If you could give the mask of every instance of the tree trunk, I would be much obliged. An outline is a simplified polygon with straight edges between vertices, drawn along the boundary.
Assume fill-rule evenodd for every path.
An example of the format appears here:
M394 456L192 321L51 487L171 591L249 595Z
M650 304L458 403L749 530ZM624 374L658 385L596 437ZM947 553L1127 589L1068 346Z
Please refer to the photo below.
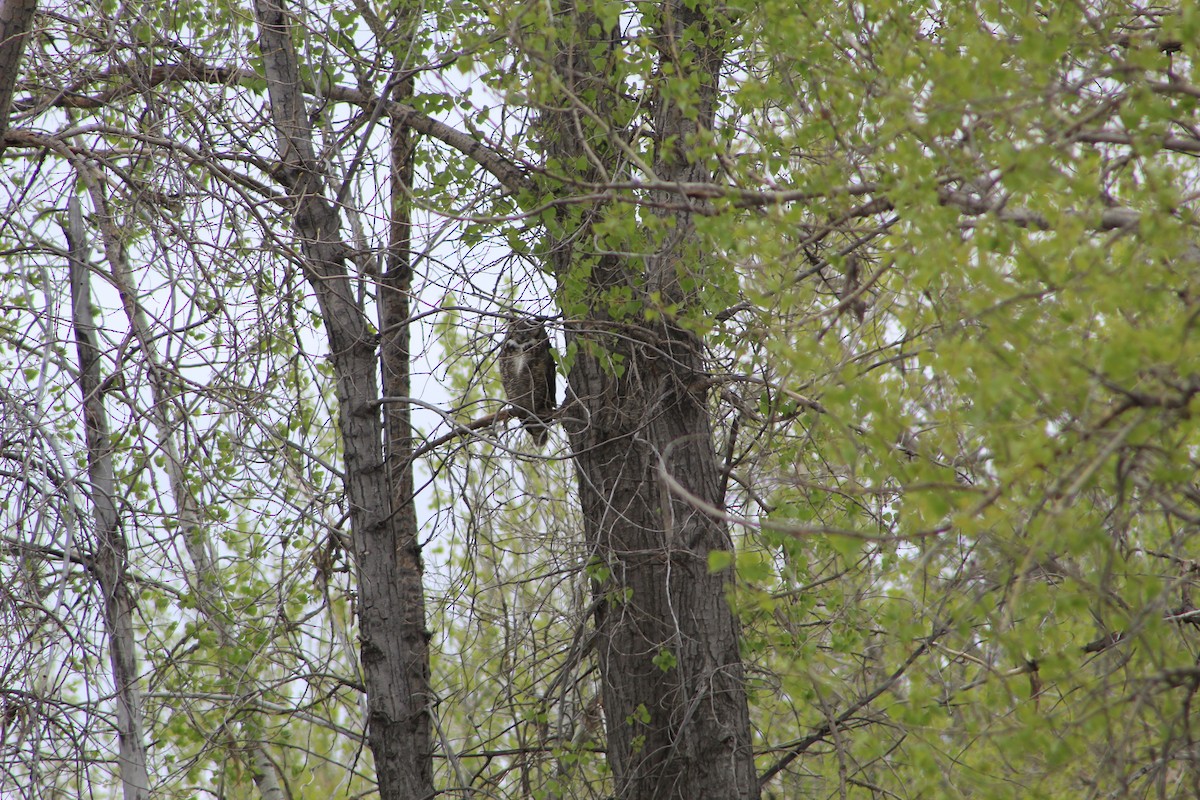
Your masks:
M605 209L595 206L572 224L568 205L558 218L565 229L550 245L560 287L581 283L569 277L585 274L585 298L565 297L568 306L586 308L582 319L567 321L567 340L578 346L569 377L571 393L564 420L575 456L587 539L608 576L594 586L599 603L596 619L610 762L619 798L633 800L672 798L753 798L758 797L737 622L725 599L729 573L710 574L708 552L733 549L726 525L684 499L691 494L712 507L722 507L718 460L712 441L701 341L667 315L624 318L612 313L613 289L643 299L685 307L690 298L679 283L683 254L695 245L687 211L661 211L674 217L652 256L638 261L612 253L588 256L577 243L591 241L587 228ZM711 19L685 2L668 2L659 7L655 33L660 46L659 68L672 61L675 74L695 73L701 87L688 114L663 91L657 92L653 110L657 148L654 169L661 182L709 180L711 170L685 148L689 135L711 129L722 50L711 44L721 38ZM555 64L566 89L558 110L543 114L549 156L557 165L588 164L620 152L611 139L620 133L598 128L591 120L606 119L605 104L618 90L606 84L602 59L618 42L586 33L604 29L596 18L571 6L559 10L559 19L574 19ZM606 164L569 175L591 184L620 173L615 156ZM593 114L581 112L579 98L587 98Z
M119 230L120 225L111 212L101 176L88 163L76 162L76 170L92 201L96 223L100 231L111 283L118 290L130 329L141 350L149 379L152 402L148 413L157 431L156 447L161 456L184 546L192 563L188 578L197 611L216 634L223 648L233 645L237 635L220 603L213 601L211 588L222 579L212 557L212 545L207 537L200 497L192 490L187 471L190 456L183 413L178 408L179 389L177 377L160 356L156 334L138 298L136 282ZM264 800L282 800L284 793L276 770L267 755L264 743L255 737L242 737L237 743L251 752L256 784ZM235 695L242 693L244 676L220 662L217 667L230 692ZM241 732L246 726L238 722L231 724L231 732Z
M0 0L0 153L4 152L4 135L8 128L11 108L11 104L23 49L36 12L37 4L36 0Z
M395 629L401 640L399 672L411 681L404 713L411 715L413 729L404 731L412 747L417 747L412 768L423 770L416 784L432 787L431 710L428 692L430 678L429 637L424 618L423 567L419 541L413 475L413 444L410 404L396 400L384 406L385 451L392 510L390 539L378 542L378 547L390 546L393 550L387 564L377 565L372 580L390 579L400 614ZM379 284L379 302L383 396L400 398L411 396L411 359L410 294L412 281L410 192L412 177L412 135L406 127L393 120L391 135L391 199L389 245L385 270ZM411 91L411 84L404 84L403 91Z
M141 696L137 684L137 656L133 619L134 599L126 580L127 547L115 504L116 490L107 414L104 405L100 366L100 355L90 289L90 281L83 244L86 240L82 215L77 198L72 197L69 202L67 237L70 249L69 268L73 321L79 364L79 386L83 403L90 489L95 529L95 545L91 566L103 595L104 618L108 634L108 650L115 692L118 762L124 800L145 800L150 796L146 751L143 733Z
M368 702L368 739L374 758L380 796L384 800L416 800L433 797L429 704L428 634L424 620L420 556L411 501L411 479L393 478L383 455L379 369L374 338L345 266L348 249L341 237L337 208L326 198L321 169L316 159L302 94L298 63L283 6L275 0L255 0L261 47L281 163L278 177L291 191L296 232L300 241L306 275L317 296L329 338L330 354L336 377L347 499L351 516L358 594L362 662ZM408 424L403 413L389 416L389 458L402 454L409 435L401 430ZM388 381L406 380L407 369L396 366L408 347L398 335L387 361ZM385 290L385 316L395 312L393 301L406 295ZM406 269L388 265L402 284Z

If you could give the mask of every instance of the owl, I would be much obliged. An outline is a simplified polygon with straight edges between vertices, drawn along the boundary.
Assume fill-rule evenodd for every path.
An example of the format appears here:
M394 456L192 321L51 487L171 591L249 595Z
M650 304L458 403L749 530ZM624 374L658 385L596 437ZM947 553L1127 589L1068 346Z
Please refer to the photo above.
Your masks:
M521 318L509 324L499 354L499 367L501 382L513 413L521 422L537 446L545 445L548 435L548 425L556 407L556 371L549 338L543 324L531 318Z

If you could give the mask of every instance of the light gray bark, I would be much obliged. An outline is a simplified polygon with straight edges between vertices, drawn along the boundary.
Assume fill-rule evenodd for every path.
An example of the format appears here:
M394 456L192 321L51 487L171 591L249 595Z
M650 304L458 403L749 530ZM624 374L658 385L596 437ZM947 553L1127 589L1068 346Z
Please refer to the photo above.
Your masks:
M163 457L165 470L183 542L193 567L188 576L190 590L198 611L217 636L222 646L232 646L236 638L223 614L210 599L220 577L210 553L210 543L206 538L200 501L190 488L185 470L187 444L179 438L185 422L175 406L174 376L160 358L157 342L152 326L138 300L135 282L116 224L109 211L101 180L89 164L77 160L76 169L90 196L99 228L112 283L119 291L130 328L139 344L149 379L152 400L149 414L157 432L158 451ZM237 743L252 753L255 782L264 800L282 800L285 796L277 773L260 742L251 738ZM218 664L229 691L235 695L244 690L240 679Z
M104 617L108 635L108 651L115 691L118 762L124 800L146 800L150 794L145 743L143 739L142 706L138 683L136 640L133 621L134 599L126 577L127 547L115 502L116 492L108 419L104 404L97 329L93 313L85 242L85 230L78 200L73 196L69 202L67 237L70 249L69 268L73 322L79 365L79 387L83 402L89 477L95 536L91 567L103 594Z

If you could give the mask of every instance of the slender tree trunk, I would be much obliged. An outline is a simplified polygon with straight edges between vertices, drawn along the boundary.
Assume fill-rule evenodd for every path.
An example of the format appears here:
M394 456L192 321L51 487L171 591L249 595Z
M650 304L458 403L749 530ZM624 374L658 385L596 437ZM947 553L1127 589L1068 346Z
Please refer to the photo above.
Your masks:
M79 386L83 402L90 488L96 539L91 565L103 594L104 616L108 634L108 649L115 691L118 761L124 800L144 800L150 796L146 750L143 735L141 695L137 683L136 641L133 620L134 600L126 579L127 548L115 503L116 491L108 419L104 405L100 366L100 355L90 289L90 278L86 263L84 225L78 201L73 196L69 202L68 242L70 250L69 267L73 320L79 364Z
M592 240L584 228L605 209L594 207L572 224L569 206L559 217L566 228L551 248L560 285L580 285L569 276L585 274L584 319L567 321L567 341L580 345L570 373L571 403L563 417L574 450L587 539L610 575L594 587L600 602L596 620L610 763L621 800L661 800L665 798L754 798L758 796L737 621L726 602L727 573L709 574L708 552L733 548L726 526L685 499L690 494L713 506L722 508L718 460L712 440L700 339L668 318L622 319L610 313L612 290L685 308L689 298L679 279L697 258L690 216L684 211L660 212L674 217L652 256L640 261L608 253L590 257L575 244ZM658 91L653 108L657 146L654 170L662 182L710 180L710 170L687 150L688 136L712 127L722 50L713 44L721 39L704 5L680 1L660 4L655 22L661 74L697 77L701 88L689 110L675 103L672 92ZM557 165L594 163L620 151L611 142L617 132L597 128L591 120L604 119L606 98L615 98L617 89L606 85L603 57L618 44L610 37L594 38L602 24L588 13L566 5L557 15L570 28L555 64L566 89L559 107L543 116L550 154ZM574 176L591 183L620 173L614 157L603 170L594 167ZM580 113L579 98L586 98L594 114Z
M387 472L393 513L388 534L396 538L376 544L376 548L390 547L390 559L374 567L375 580L389 579L400 616L394 620L394 634L400 637L398 672L408 680L402 712L411 722L403 733L411 750L409 769L417 770L411 785L432 787L432 738L428 687L430 679L429 638L424 616L423 565L419 541L413 475L413 443L410 404L397 400L384 406ZM392 121L390 154L391 219L386 267L378 288L381 337L381 361L384 397L409 397L411 356L410 297L412 283L410 194L412 179L413 136L405 126ZM411 92L411 83L401 88L406 93Z
M362 662L368 701L368 741L373 752L381 799L414 800L433 797L429 711L428 633L425 629L420 557L411 498L411 478L397 477L384 459L379 376L375 340L346 268L348 249L341 237L338 211L326 197L320 166L316 161L290 29L282 4L273 0L255 0L259 37L281 163L278 177L290 191L296 232L300 242L306 274L317 296L329 338L331 358L336 377L347 499L350 509L357 580ZM407 278L406 241L405 221L395 221L384 300L386 319L406 319ZM405 410L388 416L389 458L401 457L411 445ZM388 381L405 382L408 368L398 365L408 351L399 326L384 358ZM407 165L395 168L402 182Z
M237 642L226 614L211 599L220 576L211 556L211 546L206 536L201 502L190 488L185 466L188 460L188 443L181 433L185 425L177 406L179 392L174 374L163 362L152 326L139 302L134 277L118 229L119 225L110 212L102 181L89 164L77 162L76 169L91 198L113 285L118 289L129 326L141 349L149 380L152 402L149 415L157 432L157 446L164 459L164 467L184 545L193 566L187 578L197 610L217 635L222 646L229 647ZM264 800L283 800L284 794L278 775L265 750L263 742L244 737L237 743L251 752L255 783ZM217 664L230 693L236 696L243 691L242 676L232 674L225 664ZM242 727L234 722L232 731Z

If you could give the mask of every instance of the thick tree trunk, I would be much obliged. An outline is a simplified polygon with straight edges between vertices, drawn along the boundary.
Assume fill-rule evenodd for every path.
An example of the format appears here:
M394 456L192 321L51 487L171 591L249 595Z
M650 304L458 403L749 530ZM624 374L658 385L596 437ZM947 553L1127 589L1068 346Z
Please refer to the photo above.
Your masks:
M338 211L326 197L301 91L298 63L283 8L277 0L255 0L261 47L274 123L279 134L280 178L293 194L295 228L300 241L307 276L317 296L328 333L332 363L336 375L347 500L350 508L358 592L362 663L368 700L368 740L374 757L380 795L383 800L416 800L433 797L429 711L428 633L425 629L420 558L411 499L411 482L391 478L381 439L380 384L375 341L346 269L347 248L340 236ZM402 415L389 417L389 447L402 451L408 439ZM404 380L397 365L401 352L388 356L389 381ZM385 290L387 308L395 309L396 294ZM408 348L397 338L397 352ZM403 267L395 273L403 280Z
M0 0L0 154L4 151L4 135L8 128L12 99L18 74L21 56L36 12L37 4L36 0Z
M585 318L567 321L567 341L579 345L569 379L572 396L563 417L575 456L587 539L610 577L597 583L597 649L602 675L610 763L621 800L661 800L665 798L754 798L758 796L737 621L725 600L728 573L709 574L708 553L732 548L726 525L684 499L693 495L712 507L722 507L718 460L713 444L700 339L667 317L618 319L609 308L614 289L645 299L685 306L689 299L680 282L684 253L695 245L687 212L662 211L674 218L652 256L639 261L611 254L587 256L576 243L592 240L584 228L605 209L593 208L552 243L553 264L562 285L580 285L568 277L586 275ZM711 128L722 50L712 44L721 38L701 5L668 1L659 8L656 26L660 66L672 61L674 76L693 72L701 87L688 112L660 90L655 99L656 175L663 182L706 180L712 175L685 147L689 135ZM615 98L617 89L605 85L602 57L617 42L587 36L603 27L586 12L565 6L557 17L575 20L555 63L567 90L558 110L543 115L549 154L558 165L592 163L620 150L611 144L616 132L598 129L591 120L605 118L606 97ZM603 168L572 176L593 183L620 172L615 158ZM587 97L594 115L570 108ZM570 207L559 218L567 226ZM567 297L575 308L581 298Z
M83 244L86 240L82 215L77 198L71 197L69 210L68 239L70 250L69 268L73 321L79 364L79 386L83 403L90 489L95 530L95 547L91 564L102 592L110 662L115 691L118 762L124 800L145 800L150 796L146 749L143 734L141 695L137 683L136 641L133 621L134 599L126 580L127 548L115 503L116 491L108 419L104 405L97 328L93 314L89 275Z
M603 601L596 618L611 762L621 798L757 797L736 621L725 601L726 578L708 571L708 552L732 549L727 532L719 522L673 494L672 481L711 504L718 505L719 477L703 395L689 391L699 376L695 345L664 326L659 332L669 337L654 345L609 346L625 353L628 378L616 379L595 358L580 358L570 375L571 386L589 421L571 430L588 539L612 573L597 589Z

